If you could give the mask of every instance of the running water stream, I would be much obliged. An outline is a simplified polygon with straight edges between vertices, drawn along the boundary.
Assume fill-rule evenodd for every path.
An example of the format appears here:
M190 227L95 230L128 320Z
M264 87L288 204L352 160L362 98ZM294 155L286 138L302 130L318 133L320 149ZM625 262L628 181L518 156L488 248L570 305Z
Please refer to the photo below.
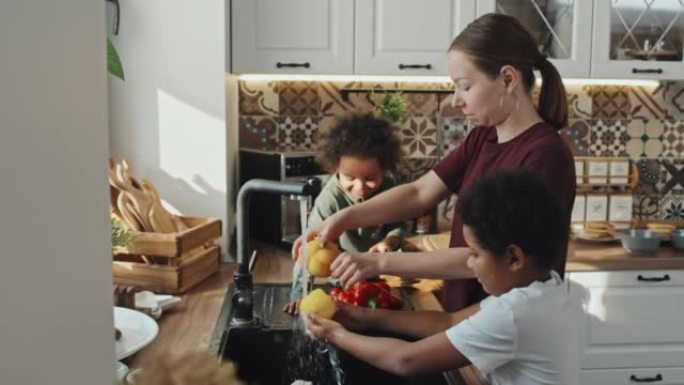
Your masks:
M317 368L319 370L325 366L320 365L317 360L327 355L332 370L333 380L336 385L343 385L344 381L344 372L340 365L340 361L337 349L329 344L317 341L311 341L306 334L305 325L301 319L296 322L297 329L293 337L291 352L294 354L290 357L295 359L294 366L302 373L307 372L311 375L310 380L320 380L326 378L329 373L321 373L311 369ZM303 288L302 299L313 289L314 278L310 273L308 269L308 256L307 252L308 234L308 215L309 197L300 197L300 220L302 232L302 247L299 259L296 263L300 263L302 268L301 286ZM324 383L328 381L321 381Z
M301 287L303 288L302 299L306 296L313 286L313 278L310 274L308 268L308 255L307 250L308 228L308 215L309 197L300 197L300 220L302 232L302 249L299 259L300 266L303 273L301 276Z

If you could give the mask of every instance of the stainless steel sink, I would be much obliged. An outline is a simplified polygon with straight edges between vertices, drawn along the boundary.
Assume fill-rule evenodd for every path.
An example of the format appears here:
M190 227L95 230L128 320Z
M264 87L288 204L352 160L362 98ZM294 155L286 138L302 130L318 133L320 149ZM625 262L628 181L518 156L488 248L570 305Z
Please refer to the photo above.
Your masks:
M264 385L288 385L297 379L309 381L316 385L369 384L413 384L440 385L460 383L460 381L447 375L439 374L409 377L400 377L378 369L343 352L311 340L298 329L296 319L282 312L282 307L289 299L290 285L265 284L254 286L254 311L259 320L259 326L239 327L229 327L232 288L228 291L210 346L212 352L237 364L239 377L244 381ZM342 374L334 370L332 362L339 363Z

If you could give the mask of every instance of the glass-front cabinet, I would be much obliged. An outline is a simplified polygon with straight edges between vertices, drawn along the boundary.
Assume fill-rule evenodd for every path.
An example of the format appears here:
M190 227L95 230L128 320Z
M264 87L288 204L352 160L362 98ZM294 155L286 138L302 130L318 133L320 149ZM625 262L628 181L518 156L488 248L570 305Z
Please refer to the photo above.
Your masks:
M594 4L594 19L606 22L595 23L592 68L592 76L598 78L633 78L678 79L684 78L683 52L684 48L684 0L596 0Z
M548 57L558 69L562 77L581 78L586 78L590 76L592 15L592 0L478 0L478 15L489 13L498 13L513 16L522 22L529 30L538 44L540 51ZM596 0L600 2L610 3L610 0Z

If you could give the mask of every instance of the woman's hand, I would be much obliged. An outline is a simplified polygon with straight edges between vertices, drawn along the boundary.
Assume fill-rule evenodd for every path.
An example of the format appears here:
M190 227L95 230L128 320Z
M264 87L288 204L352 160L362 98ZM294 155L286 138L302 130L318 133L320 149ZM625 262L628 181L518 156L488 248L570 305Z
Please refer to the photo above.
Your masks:
M341 284L346 291L353 284L367 278L376 276L381 273L378 261L378 257L372 253L364 253L354 254L345 252L336 258L331 265L331 277L339 279Z
M345 330L343 326L338 322L321 317L315 314L309 314L304 318L308 334L315 340L326 342L332 342L333 336L336 332Z
M344 216L347 209L344 209L327 218L326 220L319 224L308 229L306 233L297 238L294 243L292 249L292 259L297 260L301 254L303 245L316 238L320 239L321 243L330 242L335 242L343 232L347 230L344 223Z

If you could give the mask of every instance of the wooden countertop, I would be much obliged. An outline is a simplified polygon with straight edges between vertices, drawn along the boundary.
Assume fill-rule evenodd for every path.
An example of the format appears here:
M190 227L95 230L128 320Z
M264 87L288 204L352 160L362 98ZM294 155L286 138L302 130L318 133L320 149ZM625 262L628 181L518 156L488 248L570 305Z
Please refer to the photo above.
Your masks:
M621 246L619 242L603 244L589 243L574 240L569 242L566 271L591 271L616 270L684 269L684 252L675 249L666 243L653 253L630 253ZM448 247L450 236L449 232L445 231L435 234L412 237L411 240L420 248L426 250L436 250Z

